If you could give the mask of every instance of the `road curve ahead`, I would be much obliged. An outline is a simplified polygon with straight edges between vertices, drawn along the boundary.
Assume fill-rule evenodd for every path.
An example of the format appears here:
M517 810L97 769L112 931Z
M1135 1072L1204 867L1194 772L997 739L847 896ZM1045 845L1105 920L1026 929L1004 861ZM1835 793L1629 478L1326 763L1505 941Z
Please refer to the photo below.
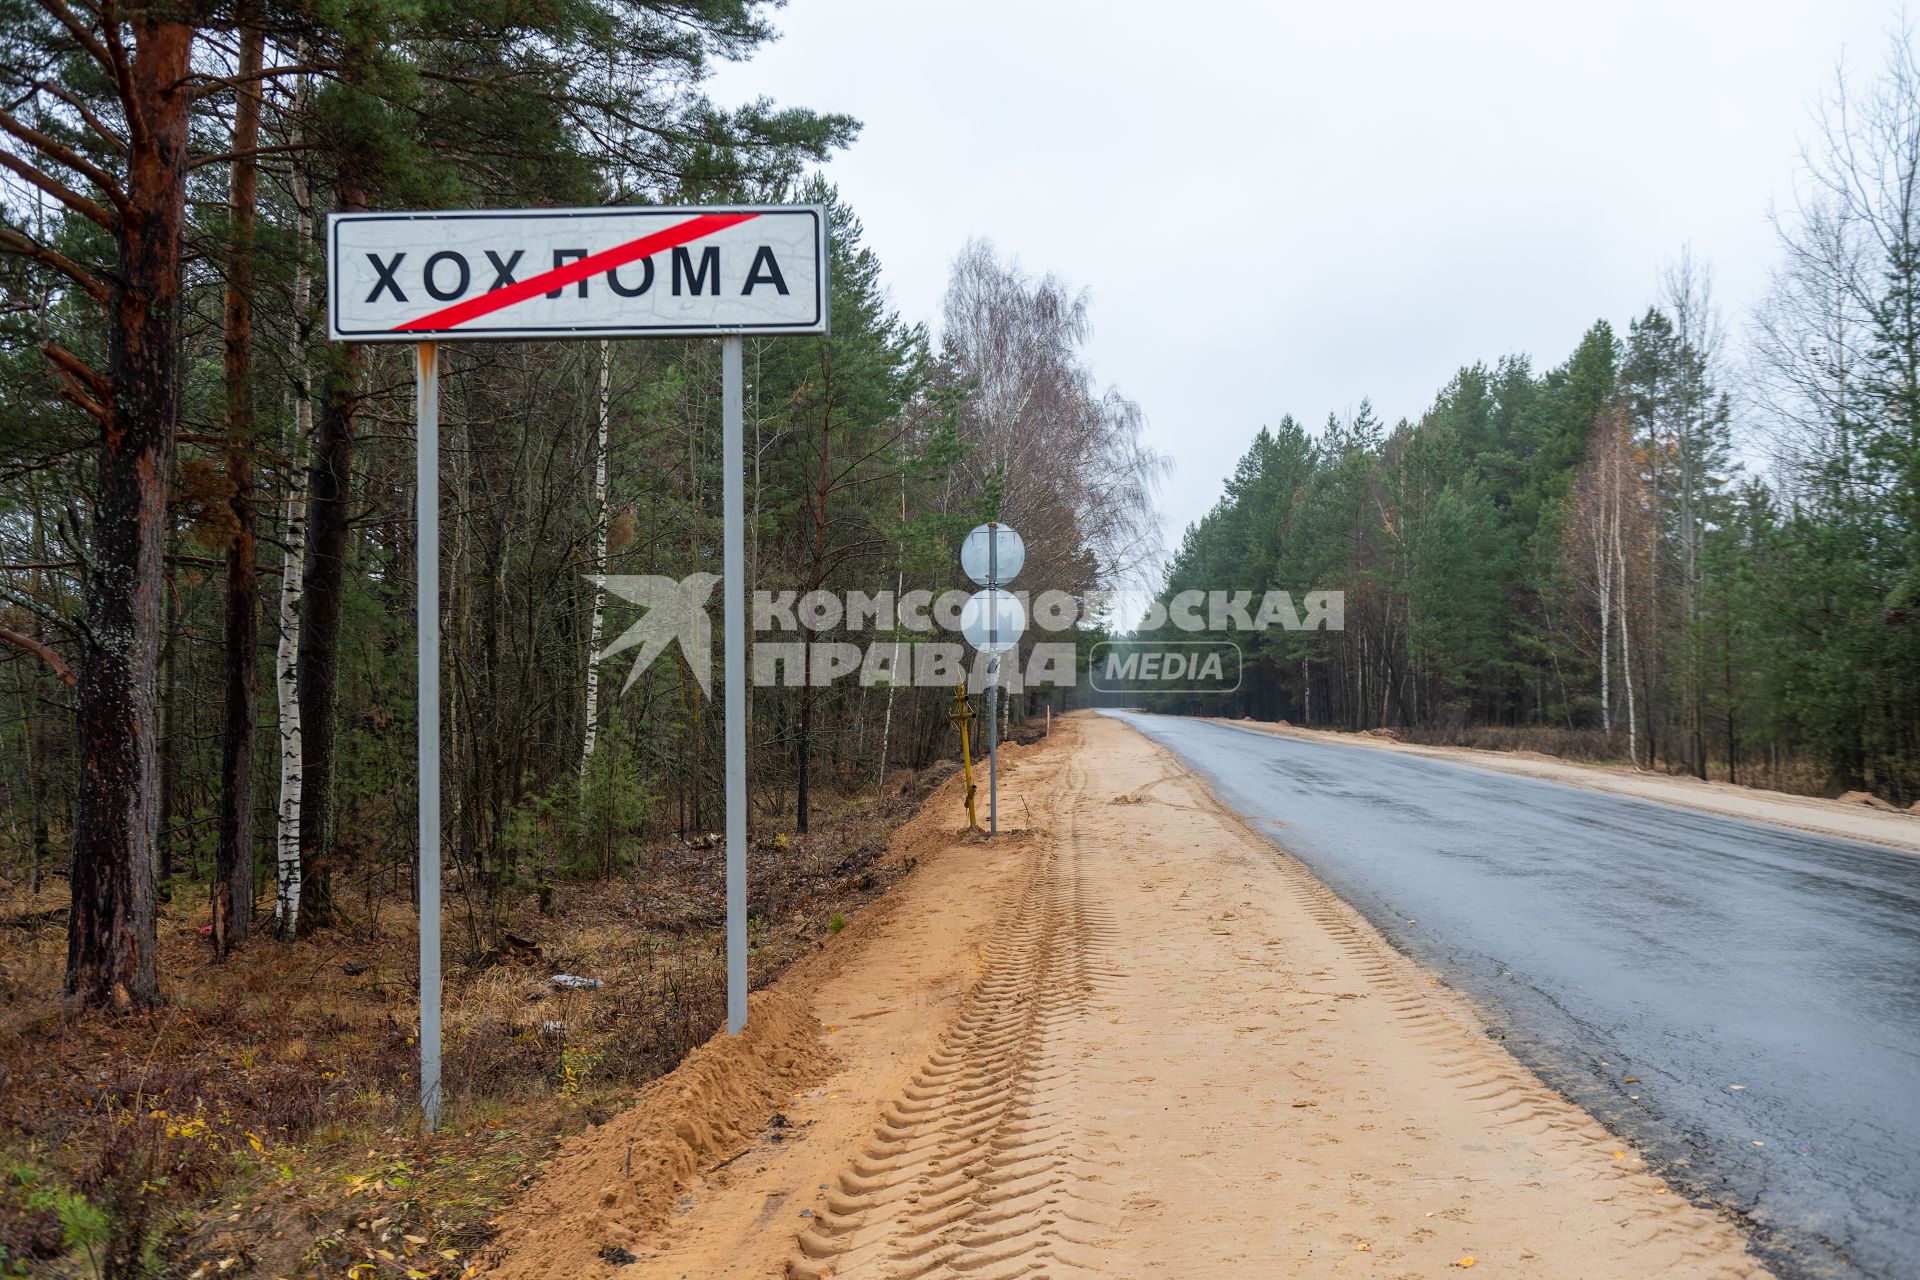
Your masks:
M1680 1189L1733 1210L1753 1225L1757 1249L1782 1276L1920 1277L1920 857L1432 759L1175 717L1112 713L1171 750L1226 803L1294 855L1406 951L1476 999L1494 1033L1545 1079L1632 1142Z

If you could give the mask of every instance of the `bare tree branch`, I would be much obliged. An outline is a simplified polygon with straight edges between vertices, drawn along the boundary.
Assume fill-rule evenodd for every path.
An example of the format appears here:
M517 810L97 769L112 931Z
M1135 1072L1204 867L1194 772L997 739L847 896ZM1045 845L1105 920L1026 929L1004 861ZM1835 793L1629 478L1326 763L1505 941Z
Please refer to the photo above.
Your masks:
M41 190L106 230L112 231L116 225L113 215L95 202L77 193L8 151L0 150L0 166L13 171Z
M43 80L35 82L36 87L70 106L96 134L109 143L124 150L128 143L105 122L101 120L83 98L55 82Z
M37 262L66 276L97 302L105 303L110 293L108 286L88 270L56 250L42 244L15 228L0 223L0 251Z
M76 678L60 655L44 643L0 624L0 640L8 643L39 658L48 665L63 682L71 687L77 683Z
M114 177L66 144L26 125L9 111L0 111L0 127L51 160L82 175L102 191L118 211L125 208L125 194Z

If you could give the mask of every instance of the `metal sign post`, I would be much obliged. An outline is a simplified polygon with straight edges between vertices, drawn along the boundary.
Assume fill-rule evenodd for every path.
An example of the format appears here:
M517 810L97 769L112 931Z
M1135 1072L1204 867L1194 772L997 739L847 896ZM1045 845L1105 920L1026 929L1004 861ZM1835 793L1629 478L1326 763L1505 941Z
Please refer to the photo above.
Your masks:
M1017 575L1024 563L1024 543L1013 529L997 522L988 522L971 530L961 547L962 568L986 589L972 596L962 614L962 628L967 640L985 655L988 675L987 706L989 797L988 836L997 834L997 762L1000 661L1002 650L1017 645L1026 621L1018 601L1001 589Z
M416 347L416 562L417 722L419 767L418 828L419 966L420 972L420 1101L426 1128L437 1129L442 1112L441 1059L440 778L440 671L438 457L439 373L436 342L426 341Z
M437 1127L443 1110L441 1071L438 431L438 341L449 339L537 339L716 336L723 341L723 512L728 1030L738 1034L746 1025L746 742L742 335L828 333L827 214L822 206L748 206L690 208L636 207L333 214L328 219L328 337L334 341L416 343L417 468L420 1099L425 1126Z
M737 335L722 337L723 425L723 621L725 728L724 737L726 812L725 820L728 995L728 1030L735 1035L744 1031L747 1017L746 807L745 640L744 598L745 586L744 551L742 340Z

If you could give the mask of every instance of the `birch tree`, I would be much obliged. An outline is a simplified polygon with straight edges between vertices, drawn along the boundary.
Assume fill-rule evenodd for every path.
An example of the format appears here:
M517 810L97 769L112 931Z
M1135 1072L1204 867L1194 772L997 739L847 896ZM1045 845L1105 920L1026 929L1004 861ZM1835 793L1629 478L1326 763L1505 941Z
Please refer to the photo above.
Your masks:
M296 157L290 172L297 249L291 293L292 336L289 362L292 373L292 427L289 440L281 586L276 614L277 630L275 672L279 789L276 810L275 860L276 870L274 928L284 940L297 936L301 903L302 737L298 683L300 620L306 550L306 442L311 436L313 391L310 371L311 277L307 254L312 238L312 196L304 162ZM297 91L291 137L296 144L307 85L303 78Z

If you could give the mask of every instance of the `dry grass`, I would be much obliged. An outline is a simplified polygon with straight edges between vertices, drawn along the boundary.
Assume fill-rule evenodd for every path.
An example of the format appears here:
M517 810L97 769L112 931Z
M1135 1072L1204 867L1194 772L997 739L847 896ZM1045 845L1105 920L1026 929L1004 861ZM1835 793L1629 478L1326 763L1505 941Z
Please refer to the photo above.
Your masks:
M1570 729L1547 726L1488 726L1462 725L1453 727L1395 728L1391 735L1397 740L1425 745L1452 746L1509 752L1526 752L1584 762L1625 764L1624 735L1611 735L1598 729Z
M1386 732L1396 740L1417 744L1524 753L1588 763L1629 766L1624 731L1609 734L1597 729L1569 729L1546 726L1462 726L1455 727L1399 728ZM1799 756L1739 761L1736 780L1741 784L1796 794L1832 798L1844 788L1830 770ZM1709 764L1709 776L1716 781L1728 780L1725 759L1715 756ZM1654 761L1655 769L1670 773L1683 772L1678 761L1662 759Z
M412 910L403 903L363 913L354 926L288 945L257 937L225 965L214 965L198 928L208 920L204 901L177 901L162 912L159 959L168 1004L138 1017L72 1016L57 999L65 948L59 883L34 899L0 889L0 926L0 1272L56 1276L183 1275L456 1276L492 1235L491 1216L563 1137L610 1115L636 1088L670 1069L724 1018L724 888L721 850L672 842L654 846L647 874L614 882L559 886L550 915L540 916L531 893L508 908L503 932L530 944L459 958L449 935L444 1049L448 1123L432 1136L417 1131L415 933ZM751 857L750 976L761 986L909 868L886 858L888 834L913 811L922 785L846 801L818 818L809 837L766 835ZM598 991L558 991L549 976L562 971L605 979Z

